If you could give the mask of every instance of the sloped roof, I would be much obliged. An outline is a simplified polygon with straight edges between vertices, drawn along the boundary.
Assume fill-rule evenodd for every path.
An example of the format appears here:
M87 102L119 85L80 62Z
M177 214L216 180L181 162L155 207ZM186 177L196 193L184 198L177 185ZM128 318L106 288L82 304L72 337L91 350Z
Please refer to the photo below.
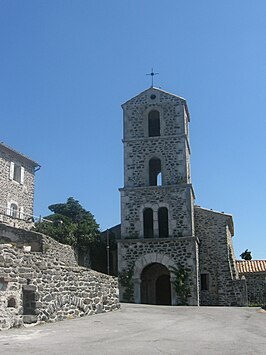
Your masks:
M226 213L227 212L222 212L207 208L199 206L200 205L198 205L193 206L198 209L200 209L204 211L212 213L221 215L222 216L228 216L228 217L232 218L232 214Z
M115 239L121 239L121 224L118 224L105 230L101 232L101 238L102 236L105 240L107 236L107 231L108 231L113 234L115 235Z
M0 149L2 149L7 152L12 154L13 155L17 156L18 158L26 160L31 165L35 167L40 167L40 165L35 161L29 158L23 154L10 147L2 142L0 142Z
M149 88L141 92L135 96L134 96L128 100L124 103L121 105L123 106L132 100L144 94L149 91L157 91L168 95L173 96L180 99L184 101L186 101L185 99L179 96L168 92L159 88L153 87L149 87Z
M139 93L138 95L134 96L133 97L122 104L122 108L124 108L124 106L128 104L132 101L132 102L142 96L145 96L149 91L152 93L156 92L161 93L166 95L171 96L182 101L184 103L189 122L190 120L190 116L188 108L186 99L185 99L182 97L171 93L161 89L152 86L147 89Z
M202 206L195 205L194 207L195 209L203 211L203 212L213 214L227 219L229 224L230 232L231 230L231 235L234 236L234 227L233 216L231 214L223 212L212 210L214 209L209 209L201 207Z
M236 262L237 268L239 273L255 273L262 272L266 273L266 260L237 260Z

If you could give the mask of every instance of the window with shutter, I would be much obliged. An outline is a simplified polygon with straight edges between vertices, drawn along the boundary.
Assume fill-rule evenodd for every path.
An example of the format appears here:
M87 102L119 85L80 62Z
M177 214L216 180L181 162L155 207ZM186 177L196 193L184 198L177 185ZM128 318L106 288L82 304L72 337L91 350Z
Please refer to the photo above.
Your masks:
M14 169L13 180L14 180L20 183L21 181L21 166L20 166L16 164L14 164Z
M10 168L10 179L15 181L21 184L25 183L24 182L24 175L25 171L24 167L23 167L19 164L12 162L11 161Z
M21 167L21 172L20 183L23 184L24 184L24 174L25 170L24 167Z
M10 213L11 217L16 218L18 218L18 208L17 204L13 203L12 203L10 207Z
M7 208L6 213L9 217L11 214L11 212L10 208L11 204L9 201L7 204Z
M20 219L24 219L24 207L22 206L21 205L20 210L19 217Z
M14 162L11 162L10 165L10 175L9 176L11 180L13 180L14 172Z

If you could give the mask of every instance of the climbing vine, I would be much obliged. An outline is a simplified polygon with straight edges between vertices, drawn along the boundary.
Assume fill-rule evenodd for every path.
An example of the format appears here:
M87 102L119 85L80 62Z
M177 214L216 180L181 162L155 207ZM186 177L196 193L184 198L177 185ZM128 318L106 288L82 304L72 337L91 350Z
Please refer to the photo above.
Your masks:
M124 270L118 274L118 279L121 286L124 287L125 290L123 295L123 299L128 302L132 301L133 297L134 290L134 286L132 278L133 276L133 272L134 266L132 266Z
M178 267L171 267L169 268L171 272L175 275L174 287L178 298L178 303L181 305L187 305L187 300L190 293L190 289L188 283L189 274L188 270L184 268L181 264L178 264Z

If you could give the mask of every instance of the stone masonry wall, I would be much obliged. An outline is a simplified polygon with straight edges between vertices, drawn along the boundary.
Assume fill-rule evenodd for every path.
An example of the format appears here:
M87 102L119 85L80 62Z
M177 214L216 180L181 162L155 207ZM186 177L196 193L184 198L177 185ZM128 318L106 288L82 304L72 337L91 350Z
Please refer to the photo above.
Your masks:
M17 228L21 228L25 230L30 230L34 225L32 219L27 220L25 213L23 217L24 218L18 217L12 217L4 214L6 213L5 209L2 209L2 212L0 212L0 223L7 224L5 225L11 226Z
M59 243L53 239L44 235L40 233L23 229L15 228L4 224L0 224L0 243L9 243L16 246L16 248L21 249L25 247L30 247L31 252L41 252L52 257L58 258L66 265L71 265L76 266L78 265L72 248L70 246Z
M153 222L154 236L158 237L158 208L163 207L168 209L169 231L169 236L190 236L194 235L192 216L192 209L194 196L190 182L189 161L190 151L188 133L189 114L185 100L179 97L155 88L149 88L122 105L124 116L124 134L123 138L124 148L124 188L120 189L121 193L121 232L122 238L142 238L144 234L143 227L143 210L150 207L153 211ZM149 162L154 158L160 160L161 183L156 186L150 186L150 171ZM158 111L160 118L160 136L149 136L148 128L149 114L152 110Z
M173 185L184 182L187 182L187 174L188 176L186 160L189 155L187 149L187 141L185 140L183 135L175 137L167 137L162 136L156 137L152 137L144 139L125 142L124 146L125 168L125 187L138 187L149 186L149 160L152 158L158 158L161 160L162 168L162 181L163 185Z
M185 100L178 97L161 91L154 88L150 88L128 102L122 106L124 111L124 187L141 187L149 185L149 176L148 172L149 168L148 164L150 159L155 157L161 159L162 169L162 185L174 185L183 182L190 183L190 178L187 163L190 153L188 135L188 115ZM151 110L157 110L160 114L160 136L154 137L149 137L148 132L148 115Z
M30 164L28 160L3 148L0 147L0 188L1 192L0 199L0 221L19 227L31 228L32 224L24 222L33 214L34 188L34 166ZM10 171L11 161L20 164L24 169L24 180L22 184L10 178ZM13 218L6 216L9 203L16 203L18 207L18 214L17 218Z
M60 244L48 237L42 235L43 250L38 252L29 252L14 243L10 244L0 244L0 329L6 329L26 323L50 321L54 321L109 311L119 308L117 278L96 272L92 270L77 266L72 247Z
M248 296L248 301L250 305L254 304L261 305L265 305L266 303L266 273L264 272L257 272L259 273L251 272L253 273L248 273L240 274L240 277L244 276L246 280Z
M155 236L158 235L157 214L159 207L167 207L169 212L169 236L189 236L193 235L193 231L191 229L191 202L192 198L190 187L180 185L178 186L170 186L166 187L162 186L145 188L121 189L121 220L122 218L121 232L122 236L134 238L139 237L143 237L143 210L148 207L152 208L154 212L154 219L155 223L154 230Z
M166 187L162 186L149 187L149 189L144 188L128 189L121 189L121 206L122 222L121 231L123 236L134 238L139 237L143 237L143 210L148 207L152 208L154 212L154 222L158 220L157 214L159 207L167 207L169 212L169 236L191 236L193 233L191 229L191 199L192 199L190 187L178 185L180 186L170 186ZM154 227L155 236L158 235L158 227L156 223Z
M138 259L146 255L155 254L161 255L169 258L172 262L172 266L178 267L178 265L182 265L188 271L189 279L188 283L191 291L188 301L189 304L194 305L198 304L197 294L198 293L197 271L196 266L198 261L194 259L197 257L197 242L195 238L191 237L180 237L176 238L165 238L134 240L122 240L118 241L119 273L129 269L134 266ZM123 295L123 290L121 290L121 295ZM139 279L142 275L138 275Z
M187 111L187 109L185 100L175 95L170 94L154 88L150 88L122 105L124 112L124 139L141 138L148 136L147 127L144 117L147 121L148 110L154 109L158 110L163 117L161 129L161 135L168 136L180 134L185 130L183 121L181 118L184 112L184 106Z
M247 302L245 281L239 279L235 264L232 242L232 236L230 230L232 221L231 216L201 208L196 206L194 211L195 215L195 235L200 239L199 251L200 269L200 273L204 273L209 275L209 290L201 290L200 297L201 301L201 305L245 305Z

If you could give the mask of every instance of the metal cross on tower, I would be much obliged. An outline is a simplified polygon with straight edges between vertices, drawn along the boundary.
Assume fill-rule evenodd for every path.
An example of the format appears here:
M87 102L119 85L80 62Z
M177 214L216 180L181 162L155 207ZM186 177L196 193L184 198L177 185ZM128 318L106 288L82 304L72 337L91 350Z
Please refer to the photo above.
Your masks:
M153 68L151 69L151 73L145 74L151 76L151 82L152 80L151 85L151 87L153 87L154 81L153 77L155 76L153 75L157 75L160 73L154 73Z

